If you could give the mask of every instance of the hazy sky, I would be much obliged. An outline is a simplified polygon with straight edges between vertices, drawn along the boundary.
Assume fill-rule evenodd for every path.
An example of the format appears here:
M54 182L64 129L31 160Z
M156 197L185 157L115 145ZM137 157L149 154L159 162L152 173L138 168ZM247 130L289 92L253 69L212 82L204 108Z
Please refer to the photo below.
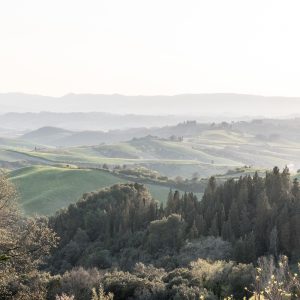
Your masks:
M0 2L0 92L21 92L60 96L69 92L80 93L119 93L132 95L137 94L167 94L215 92L229 92L271 95L300 96L300 0L193 0L77 0L10 0Z

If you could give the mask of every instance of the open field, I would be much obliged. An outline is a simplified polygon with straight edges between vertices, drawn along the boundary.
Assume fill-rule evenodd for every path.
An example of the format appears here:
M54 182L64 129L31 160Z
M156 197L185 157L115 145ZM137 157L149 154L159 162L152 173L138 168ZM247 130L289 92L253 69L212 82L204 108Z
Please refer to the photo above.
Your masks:
M70 169L46 166L32 166L13 171L9 175L13 183L16 185L20 195L20 201L26 213L31 214L36 213L49 215L53 213L57 210L79 199L83 193L91 191L120 182L116 177L101 171L93 170Z
M46 166L33 166L19 169L11 172L9 176L12 181L16 186L19 193L22 206L27 214L33 214L35 213L49 215L54 213L58 210L78 200L84 193L97 190L111 185L127 181L107 172L100 170L69 168ZM146 184L154 198L161 202L165 202L167 199L169 187L152 184Z

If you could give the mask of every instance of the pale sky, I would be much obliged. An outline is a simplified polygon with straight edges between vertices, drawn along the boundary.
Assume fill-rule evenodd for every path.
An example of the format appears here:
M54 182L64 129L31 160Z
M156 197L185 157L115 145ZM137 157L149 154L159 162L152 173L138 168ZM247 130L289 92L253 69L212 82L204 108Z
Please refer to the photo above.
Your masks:
M130 95L144 95L190 93L230 92L267 95L300 96L300 0L294 0L118 0L8 0L0 2L0 93L19 92L58 96L68 93L118 93Z

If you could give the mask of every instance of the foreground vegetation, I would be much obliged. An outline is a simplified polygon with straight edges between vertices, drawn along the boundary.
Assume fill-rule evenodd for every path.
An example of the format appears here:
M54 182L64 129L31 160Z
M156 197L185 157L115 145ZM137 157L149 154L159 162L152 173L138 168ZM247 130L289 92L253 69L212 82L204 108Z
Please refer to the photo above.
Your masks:
M300 190L297 178L292 182L287 168L280 172L277 167L263 177L257 174L219 184L211 177L201 202L191 193L170 192L165 206L154 200L145 186L137 183L119 184L96 192L86 193L81 200L47 219L36 219L24 218L16 208L14 187L3 177L1 183L0 229L2 233L0 241L0 299L88 299L203 299L222 299L228 297L239 299L261 296L265 299L298 299L300 294L299 278L289 268L293 269L299 259L299 226L297 217L300 200Z
M55 246L57 242L57 238L55 234L47 225L47 220L43 218L24 218L19 212L16 201L16 193L14 187L4 177L0 177L0 299L29 299L45 299L47 291L43 281L43 276L38 269L42 262L44 257L50 253L51 248Z

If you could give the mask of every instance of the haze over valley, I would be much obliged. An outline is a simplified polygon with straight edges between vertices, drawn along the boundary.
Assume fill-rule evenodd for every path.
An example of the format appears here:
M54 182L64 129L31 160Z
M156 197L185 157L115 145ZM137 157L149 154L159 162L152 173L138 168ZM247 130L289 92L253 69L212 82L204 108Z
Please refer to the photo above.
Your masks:
M169 188L179 188L183 191L193 191L202 194L209 176L218 176L220 181L245 174L252 174L256 171L262 174L275 165L281 168L288 166L293 175L297 177L297 171L300 167L300 159L298 155L300 135L299 130L300 118L266 119L241 116L234 119L229 116L204 116L193 119L193 116L175 115L119 115L103 112L80 113L76 112L63 113L53 112L11 112L2 115L2 125L5 129L0 130L0 165L16 183L22 198L29 202L24 204L24 209L31 213L51 213L80 197L82 193L89 191L90 181L96 180L97 176L91 178L81 174L94 174L96 169L104 174L91 187L106 186L107 182L106 175L110 178L110 182L125 182L129 180L149 184L159 201L165 202ZM71 193L68 202L55 177L61 172L69 175L61 179L61 181L82 178L76 189L76 194ZM27 190L28 181L35 182L38 177L45 183ZM65 182L64 188L74 189L72 184ZM231 102L227 102L226 108L231 109ZM55 188L56 200L51 195ZM194 181L193 187L189 181ZM79 170L90 171L86 173Z

